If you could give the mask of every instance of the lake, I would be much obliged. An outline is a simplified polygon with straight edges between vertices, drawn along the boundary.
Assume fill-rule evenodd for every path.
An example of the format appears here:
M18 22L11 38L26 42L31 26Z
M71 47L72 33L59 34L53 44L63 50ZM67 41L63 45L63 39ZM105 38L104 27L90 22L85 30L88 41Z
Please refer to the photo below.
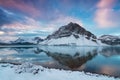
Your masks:
M52 68L68 70L77 71L82 71L95 73L108 75L118 77L120 77L120 47L87 47L63 46L31 46L29 47L21 46L19 47L1 47L0 50L0 62L3 63L7 63L20 64L25 62L29 62L34 64L41 65L45 67Z

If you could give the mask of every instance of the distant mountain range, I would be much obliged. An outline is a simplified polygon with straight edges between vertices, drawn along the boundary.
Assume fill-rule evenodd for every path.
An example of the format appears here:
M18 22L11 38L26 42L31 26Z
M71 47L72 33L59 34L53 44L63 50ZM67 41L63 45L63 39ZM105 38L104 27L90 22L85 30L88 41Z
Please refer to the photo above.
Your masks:
M66 25L61 27L56 31L50 35L49 35L44 39L39 38L41 37L36 37L32 39L28 38L30 39L26 38L18 38L18 39L14 41L10 41L9 43L5 43L2 41L0 41L0 43L1 45L6 44L18 44L22 45L29 44L34 44L49 45L64 46L70 45L75 46L99 46L114 45L120 45L120 37L111 35L103 35L98 38L92 33L89 31L88 31L81 26L79 24L70 22L70 23Z
M42 41L44 40L39 37L36 37L32 39L33 38L20 38L20 37L14 41L10 41L6 43L2 41L0 41L0 45L27 45L38 44Z

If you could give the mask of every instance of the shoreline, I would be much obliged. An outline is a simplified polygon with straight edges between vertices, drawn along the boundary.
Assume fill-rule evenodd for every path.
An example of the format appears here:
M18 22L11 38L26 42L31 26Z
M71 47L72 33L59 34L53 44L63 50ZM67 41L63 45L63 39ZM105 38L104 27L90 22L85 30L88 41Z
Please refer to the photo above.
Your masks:
M19 65L13 65L8 63L6 64L0 64L0 74L1 72L0 77L2 74L2 78L0 79L5 80L9 80L10 77L12 79L10 80L15 80L17 79L22 80L26 80L26 76L28 80L37 80L35 79L40 80L38 79L42 80L40 79L45 80L65 80L69 79L70 80L74 80L75 77L76 79L77 80L81 80L79 79L86 80L120 80L120 78L117 78L104 75L89 73L90 72L86 72L80 71L82 72L76 71L68 71L70 70L64 71L66 70L53 69L45 68L39 65L29 64L31 63L26 63Z
M101 75L109 77L120 78L119 76L114 76L106 74L93 72L84 71L82 70L80 71L67 69L54 68L46 66L45 66L38 64L32 63L26 62L28 63L26 64L30 64L43 67L48 69L52 69L61 70L68 71L77 72L75 71L80 72L89 73L94 74ZM19 66L25 64L27 63L13 63L11 62L12 63L6 62L1 62L0 65L4 65L11 64L9 65Z

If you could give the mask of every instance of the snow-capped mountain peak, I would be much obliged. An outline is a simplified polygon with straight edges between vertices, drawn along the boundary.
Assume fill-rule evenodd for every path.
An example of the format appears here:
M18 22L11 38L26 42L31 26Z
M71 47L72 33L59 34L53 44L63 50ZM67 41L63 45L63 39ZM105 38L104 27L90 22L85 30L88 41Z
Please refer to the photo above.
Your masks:
M47 37L42 43L42 44L51 45L74 45L72 44L77 45L98 45L97 41L97 37L93 34L85 29L81 26L79 24L70 22L70 23L66 25L61 27L56 31L52 34Z
M79 38L79 35L86 36L87 38L91 38L89 37L96 39L96 36L90 32L86 30L82 27L76 23L74 23L70 22L69 24L61 27L55 32L51 35L49 35L46 39L54 38L55 39L63 37L68 37L72 35L76 38Z

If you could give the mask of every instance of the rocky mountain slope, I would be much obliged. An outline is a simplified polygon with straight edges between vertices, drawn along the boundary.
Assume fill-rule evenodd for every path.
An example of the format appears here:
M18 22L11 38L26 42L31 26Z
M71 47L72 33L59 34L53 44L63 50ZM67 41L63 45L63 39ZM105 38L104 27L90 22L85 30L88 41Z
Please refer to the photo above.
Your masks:
M120 37L111 35L103 35L99 37L99 40L103 43L110 45L120 45Z
M52 34L48 36L47 37L41 44L50 45L76 45L85 46L83 45L92 46L90 45L95 46L99 44L97 41L97 38L94 34L89 31L88 31L76 23L74 23L70 22L69 24L61 27L56 31Z

